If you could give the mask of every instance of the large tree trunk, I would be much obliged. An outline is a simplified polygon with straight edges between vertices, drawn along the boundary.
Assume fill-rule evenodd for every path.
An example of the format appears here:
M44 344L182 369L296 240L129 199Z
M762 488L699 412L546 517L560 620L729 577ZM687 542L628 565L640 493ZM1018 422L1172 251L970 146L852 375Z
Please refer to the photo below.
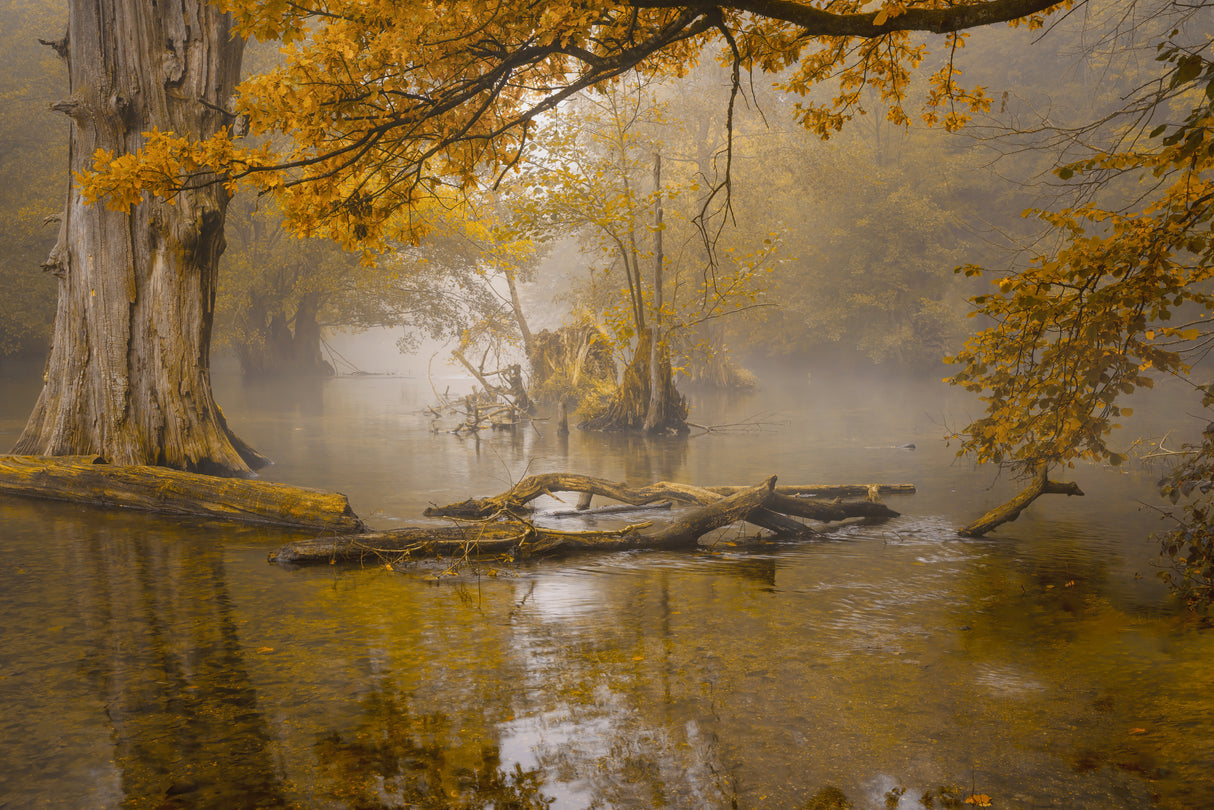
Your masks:
M229 194L220 183L184 190L171 201L150 198L121 212L86 203L73 176L89 170L98 148L121 155L135 152L143 143L142 132L157 129L203 139L232 121L222 110L229 105L239 73L243 42L232 38L230 18L202 0L72 0L66 48L72 96L54 106L71 117L68 198L58 240L45 267L59 278L59 301L43 389L14 453L46 455L98 454L116 464L156 464L195 471L242 475L266 460L232 435L212 396L209 351L219 257L224 247L223 228Z

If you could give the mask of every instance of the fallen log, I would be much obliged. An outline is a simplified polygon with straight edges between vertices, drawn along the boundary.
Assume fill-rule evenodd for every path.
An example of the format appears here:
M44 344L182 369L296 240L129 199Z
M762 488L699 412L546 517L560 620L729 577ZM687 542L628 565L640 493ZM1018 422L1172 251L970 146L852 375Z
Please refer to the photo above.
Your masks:
M604 515L627 514L648 511L661 511L670 510L672 506L671 501L662 501L651 504L634 505L630 504L616 504L593 508L588 507L584 508L564 509L547 511L537 514L536 517L547 519L596 517Z
M849 484L847 485L781 485L776 487L776 493L781 495L805 497L823 497L827 498L844 497L863 497L870 498L877 494L881 495L896 494L915 494L917 488L912 484L873 484L867 485ZM737 486L715 486L706 488L721 495L731 494L741 488Z
M1083 492L1075 482L1055 482L1048 479L1048 470L1043 470L1035 475L1031 484L1006 503L988 512L958 532L964 537L981 537L1002 524L1014 521L1019 517L1022 511L1043 494L1059 494L1084 496Z
M98 506L139 510L171 515L212 518L343 533L366 531L365 525L354 512L345 496L338 493L257 480L216 477L151 466L110 465L97 456L72 456L56 457L0 455L0 494L82 503Z
M637 488L583 475L568 473L547 473L526 477L505 493L495 496L467 500L443 506L431 506L423 512L427 517L450 517L468 519L484 519L502 515L520 517L529 513L528 504L538 497L559 492L575 492L606 497L631 505L643 505L666 499L686 503L699 503L704 501L704 491L699 488L664 482ZM579 502L588 508L589 499L582 498Z
M514 560L590 550L605 551L640 549L675 549L695 547L703 535L743 519L772 500L775 480L774 475L760 484L716 500L661 527L645 524L626 527L617 531L566 532L541 528L519 520L468 523L430 528L416 527L346 536L314 538L284 545L269 554L270 562L295 564L349 562L382 564L423 557L506 556Z
M596 495L633 505L643 505L662 500L704 505L724 496L735 494L744 488L735 486L707 488L666 482L637 487L582 475L566 473L544 473L524 478L509 490L499 495L426 508L425 514L430 517L451 517L467 519L485 519L498 516L521 518L529 512L528 503L542 495L553 495L559 492L582 492L578 509L589 508L590 496ZM826 502L794 497L802 494L825 495L854 494L872 497L873 490L899 493L914 492L914 485L778 486L774 494L780 495L772 507L754 513L746 519L764 528L783 533L805 532L807 527L784 516L796 515L826 522L842 520L852 517L895 517L898 513L878 502Z
M773 497L771 509L780 513L813 519L823 522L834 522L856 517L867 518L889 518L896 517L900 514L879 501L865 501L843 502L814 500L776 493Z

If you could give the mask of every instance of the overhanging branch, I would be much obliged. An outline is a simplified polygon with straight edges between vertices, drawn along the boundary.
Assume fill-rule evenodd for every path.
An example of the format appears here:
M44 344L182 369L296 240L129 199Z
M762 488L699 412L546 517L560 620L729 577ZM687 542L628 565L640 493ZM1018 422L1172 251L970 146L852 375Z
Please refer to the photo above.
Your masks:
M956 5L943 8L911 8L900 14L882 16L886 12L878 11L854 14L838 14L792 0L730 0L726 2L702 3L672 2L668 0L630 0L631 5L643 8L668 8L713 9L739 11L801 27L807 36L853 36L872 38L898 31L922 31L936 33L948 33L1020 19L1062 4L1059 0L997 0L967 5Z

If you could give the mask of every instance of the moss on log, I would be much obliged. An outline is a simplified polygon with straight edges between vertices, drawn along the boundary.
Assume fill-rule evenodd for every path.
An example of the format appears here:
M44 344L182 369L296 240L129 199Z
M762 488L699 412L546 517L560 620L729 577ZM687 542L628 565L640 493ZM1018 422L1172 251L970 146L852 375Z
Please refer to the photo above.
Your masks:
M211 518L341 533L365 532L366 526L352 510L346 496L336 493L257 480L216 477L151 466L111 465L94 456L45 457L41 456L0 456L0 494L74 502L106 507L140 510L170 515Z

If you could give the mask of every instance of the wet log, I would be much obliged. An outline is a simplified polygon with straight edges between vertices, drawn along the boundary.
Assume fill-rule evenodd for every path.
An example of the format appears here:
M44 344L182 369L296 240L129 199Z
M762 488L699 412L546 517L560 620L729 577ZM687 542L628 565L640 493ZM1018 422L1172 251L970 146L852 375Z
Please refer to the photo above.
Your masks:
M850 502L824 501L802 498L775 493L770 509L780 513L826 522L842 521L851 518L889 518L896 517L900 514L881 502L872 500Z
M856 484L844 485L781 485L776 487L776 494L791 496L832 498L841 497L863 497L872 499L874 495L888 495L915 494L917 488L912 484L870 484L866 485ZM715 486L706 488L721 495L731 494L741 488L737 486Z
M615 504L594 508L587 507L581 508L580 502L578 508L546 511L536 515L545 519L597 517L604 515L627 514L648 511L663 511L670 510L672 506L671 501L663 501L645 505Z
M503 515L521 516L528 512L528 504L538 497L563 492L573 492L601 496L632 505L643 505L666 499L692 504L705 502L705 489L663 482L643 487L636 487L572 473L546 473L526 477L508 491L496 496L468 500L443 506L431 506L423 513L429 517L450 517L468 519L483 519Z
M346 497L338 493L257 480L216 477L151 466L110 465L97 456L0 456L0 494L73 502L105 507L131 509L169 515L211 518L342 533L362 532L367 529L352 509Z
M958 533L967 537L980 537L993 530L1002 524L1014 521L1019 517L1022 511L1043 494L1059 494L1084 496L1083 492L1075 482L1055 482L1048 479L1048 470L1043 470L1035 476L1031 484L1006 503L988 512L976 521L965 527Z
M416 558L505 556L515 560L593 550L598 551L694 548L703 535L746 518L750 513L765 506L772 499L775 480L773 476L760 484L716 500L661 527L645 524L626 527L617 531L566 532L542 528L517 520L468 523L453 526L417 527L339 537L320 537L288 544L273 551L269 556L270 562L296 564L348 562L381 564Z
M529 503L537 497L562 492L583 493L578 505L590 503L585 495L598 495L628 504L645 505L662 499L704 505L744 489L736 486L707 488L667 482L638 487L570 473L546 473L527 477L500 495L427 508L425 514L431 517L452 517L468 519L485 519L497 516L521 517L527 512ZM854 518L894 518L898 513L881 503L872 501L848 502L829 502L793 497L800 493L824 494L851 493L865 495L873 490L897 492L915 491L913 485L878 486L874 485L845 485L841 486L777 486L771 507L754 511L746 520L780 534L803 534L811 529L787 516L792 515L828 522Z

